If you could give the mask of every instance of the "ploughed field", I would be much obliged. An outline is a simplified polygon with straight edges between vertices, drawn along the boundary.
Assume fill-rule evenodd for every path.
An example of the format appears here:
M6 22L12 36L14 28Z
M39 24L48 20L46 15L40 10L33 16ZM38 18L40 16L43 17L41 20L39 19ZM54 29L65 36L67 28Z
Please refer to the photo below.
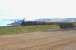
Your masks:
M20 34L8 35L1 35L0 38L0 50L76 50L76 31L57 31L53 32L39 32L25 33Z

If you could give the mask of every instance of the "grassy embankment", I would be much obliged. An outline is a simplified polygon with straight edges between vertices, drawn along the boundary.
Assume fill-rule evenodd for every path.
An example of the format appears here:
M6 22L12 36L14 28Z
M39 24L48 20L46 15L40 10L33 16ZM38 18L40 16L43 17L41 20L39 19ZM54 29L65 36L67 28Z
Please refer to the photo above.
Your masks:
M45 31L47 31L49 29L60 29L58 25L54 24L53 25L49 24L51 25L35 25L23 26L11 27L0 27L0 35L4 35L13 34L17 34L30 32ZM76 26L76 23L74 23L74 26Z
M17 34L21 33L32 32L43 31L47 31L49 29L59 29L59 27L55 25L34 25L30 26L24 26L12 27L0 27L0 35L2 35L7 34L5 35L10 34Z

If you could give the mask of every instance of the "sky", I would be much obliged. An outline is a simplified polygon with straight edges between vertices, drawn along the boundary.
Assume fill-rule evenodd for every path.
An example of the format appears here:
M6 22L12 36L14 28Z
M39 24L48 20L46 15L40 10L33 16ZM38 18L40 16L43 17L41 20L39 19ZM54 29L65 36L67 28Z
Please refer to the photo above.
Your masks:
M0 0L0 26L5 26L5 25L10 23L14 21L10 21L6 19L24 19L25 17L25 20L32 20L42 18L76 18L76 0Z
M0 19L7 18L7 19L14 18L21 18L19 19L24 18L26 18L26 20L31 20L39 18L72 18L72 17L76 18L76 1L74 0L0 0Z

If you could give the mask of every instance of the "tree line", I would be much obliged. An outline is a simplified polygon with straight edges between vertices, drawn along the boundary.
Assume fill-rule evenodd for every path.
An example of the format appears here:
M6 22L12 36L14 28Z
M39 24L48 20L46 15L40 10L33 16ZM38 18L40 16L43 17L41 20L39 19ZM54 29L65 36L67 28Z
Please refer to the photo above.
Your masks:
M56 25L60 27L60 28L64 28L65 26L65 28L70 27L74 27L74 23L76 22L46 22L34 21L25 21L24 19L20 21L17 21L22 23L20 24L21 26L34 25ZM17 23L16 21L15 23Z

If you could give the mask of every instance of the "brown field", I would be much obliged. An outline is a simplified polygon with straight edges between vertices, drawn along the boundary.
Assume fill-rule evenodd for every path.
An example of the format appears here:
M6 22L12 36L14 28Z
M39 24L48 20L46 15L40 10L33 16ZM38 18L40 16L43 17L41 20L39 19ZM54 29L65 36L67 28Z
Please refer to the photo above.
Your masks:
M76 50L76 31L56 31L54 32L38 32L28 33L13 35L4 35L0 36L0 50Z

